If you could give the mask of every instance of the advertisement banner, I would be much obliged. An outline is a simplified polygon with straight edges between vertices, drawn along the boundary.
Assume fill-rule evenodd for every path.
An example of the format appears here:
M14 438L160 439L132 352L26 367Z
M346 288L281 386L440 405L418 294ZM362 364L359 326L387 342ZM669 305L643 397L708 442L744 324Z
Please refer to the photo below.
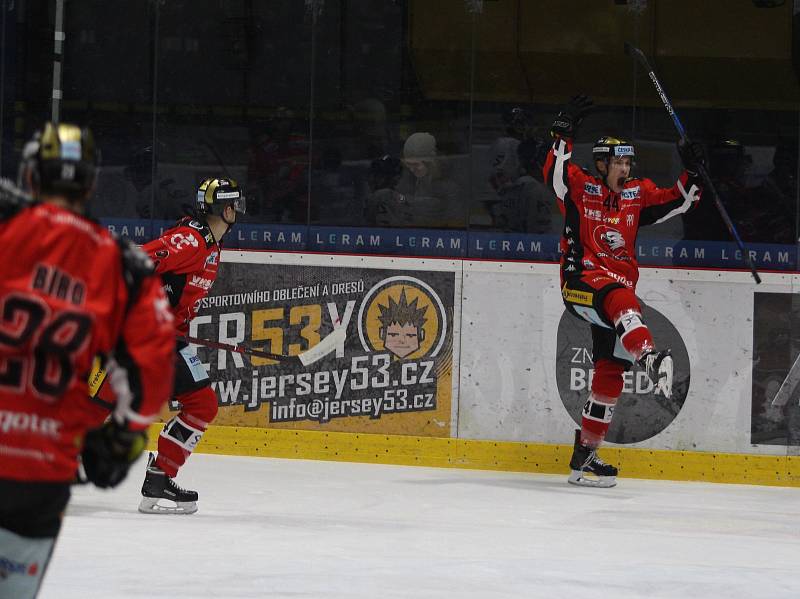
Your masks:
M455 273L451 271L397 270L342 266L223 262L211 295L203 300L190 332L192 336L284 355L296 355L311 349L336 330L344 329L346 335L322 359L305 366L198 346L198 354L208 369L221 407L214 424L225 425L450 437L451 431Z
M800 346L795 342L800 321L800 298L794 293L755 293L754 300L753 333L754 356L752 370L752 398L751 443L765 445L800 446L800 351Z
M672 322L655 308L641 302L643 320L661 347L671 348L674 365L674 373L672 395L668 398L657 392L647 375L638 365L625 372L622 393L616 405L614 418L606 436L607 441L619 444L637 443L654 437L666 429L680 413L689 391L691 376L691 364L684 340ZM564 311L560 318L557 332L556 369L556 379L560 398L576 427L580 427L582 410L590 392L594 368L592 357L592 336L589 324ZM625 359L632 361L632 357L626 352Z
M226 247L232 248L300 252L305 251L368 255L430 256L503 260L558 261L560 236L547 234L507 233L496 231L471 231L424 229L391 229L387 228L311 226L292 224L262 224L238 223L226 240ZM636 243L637 259L641 265L736 269L747 268L742 253L735 242L694 241L642 237ZM792 271L798 267L798 247L776 244L750 243L747 250L751 261L758 269ZM139 243L147 242L174 224L170 221L138 219L100 219L108 229Z
M753 371L753 284L748 273L726 273L644 269L636 291L647 324L659 349L670 348L674 359L673 391L669 398L654 390L652 383L638 365L624 374L622 392L606 439L610 445L658 449L776 454L777 449L751 435L751 397L764 385L773 386L772 397L789 369L791 357L784 343L783 355L767 359L765 351L775 352L790 328L786 322L768 323L771 315L789 310L777 304L756 309L757 327L769 326L760 334L762 358ZM465 263L461 322L459 408L459 438L546 443L569 443L581 420L580 414L590 392L594 369L592 357L593 345L589 324L565 311L556 265L503 264L502 270L489 262ZM788 290L788 276L764 272L764 287L780 291ZM753 425L766 435L765 422L758 415L764 400L753 404ZM758 375L760 365L771 370L767 378ZM793 406L800 398L800 374ZM770 365L779 357L781 366Z

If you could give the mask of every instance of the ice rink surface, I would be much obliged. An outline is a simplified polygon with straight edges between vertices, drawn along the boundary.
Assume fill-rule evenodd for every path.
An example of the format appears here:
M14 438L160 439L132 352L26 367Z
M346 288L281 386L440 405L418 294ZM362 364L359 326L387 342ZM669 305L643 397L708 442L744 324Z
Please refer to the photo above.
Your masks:
M651 598L800 598L800 489L621 479L614 489L587 489L570 486L559 476L291 460L194 455L182 471L177 482L200 493L199 512L193 515L142 515L136 511L144 469L142 458L122 488L109 492L77 487L40 595L41 599L130 598L365 598Z

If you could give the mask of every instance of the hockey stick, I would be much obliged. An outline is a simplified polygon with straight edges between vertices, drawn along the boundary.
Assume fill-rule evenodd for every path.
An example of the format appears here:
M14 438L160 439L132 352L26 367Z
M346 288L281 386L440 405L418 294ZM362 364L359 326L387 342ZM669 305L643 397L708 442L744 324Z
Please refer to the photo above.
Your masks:
M192 344L218 349L226 350L231 352L274 360L284 363L305 366L311 365L334 351L338 345L343 344L347 334L343 327L335 330L311 348L295 356L291 356L262 351L246 346L229 344L185 335L180 338Z
M11 204L17 206L22 206L31 203L33 200L32 196L21 189L9 179L5 178L0 178L0 201L4 204Z
M710 191L716 206L729 232L736 242L742 254L744 260L757 284L761 284L761 279L730 217L721 201L719 196L707 171L703 165L698 165L698 172L706 189ZM679 134L681 140L685 143L689 141L684 128L646 56L640 49L626 42L624 46L625 54L634 56L642 65L653 83L658 94L664 106L671 118Z
M800 379L800 355L798 355L773 399L771 403L771 407L782 407L786 404L796 389Z

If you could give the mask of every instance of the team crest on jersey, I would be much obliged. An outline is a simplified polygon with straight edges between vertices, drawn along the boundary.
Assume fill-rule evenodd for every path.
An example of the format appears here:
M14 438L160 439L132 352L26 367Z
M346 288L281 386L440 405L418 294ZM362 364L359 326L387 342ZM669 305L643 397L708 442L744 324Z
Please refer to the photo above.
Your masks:
M631 188L623 189L620 195L622 200L632 200L636 199L640 197L640 186L632 187Z
M442 302L437 293L426 283L416 278L407 276L395 276L380 281L367 292L359 310L358 331L362 346L366 351L391 352L396 358L413 360L428 356L433 357L440 352L447 336L447 316Z
M625 253L626 245L624 237L618 230L604 225L600 225L595 228L593 234L595 244L599 247L606 248L614 257L618 257Z
M205 264L208 265L212 265L217 264L218 260L218 252L214 250L206 259Z

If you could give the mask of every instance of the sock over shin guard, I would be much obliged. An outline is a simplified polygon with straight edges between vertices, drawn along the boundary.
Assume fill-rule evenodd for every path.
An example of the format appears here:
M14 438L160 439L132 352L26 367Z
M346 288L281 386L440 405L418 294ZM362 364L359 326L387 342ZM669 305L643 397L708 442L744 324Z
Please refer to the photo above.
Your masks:
M617 335L625 349L638 361L644 352L654 349L653 337L642 319L641 308L632 290L620 288L610 292L605 299L603 306L606 313L614 323Z
M216 394L210 386L177 397L182 407L181 412L167 422L158 439L158 455L155 465L171 477L176 476L178 470L194 450L208 426L216 415L218 407Z
M596 361L591 393L582 411L581 430L581 443L590 447L598 447L603 441L611 423L616 402L622 391L624 367L620 364L611 360L601 359Z

